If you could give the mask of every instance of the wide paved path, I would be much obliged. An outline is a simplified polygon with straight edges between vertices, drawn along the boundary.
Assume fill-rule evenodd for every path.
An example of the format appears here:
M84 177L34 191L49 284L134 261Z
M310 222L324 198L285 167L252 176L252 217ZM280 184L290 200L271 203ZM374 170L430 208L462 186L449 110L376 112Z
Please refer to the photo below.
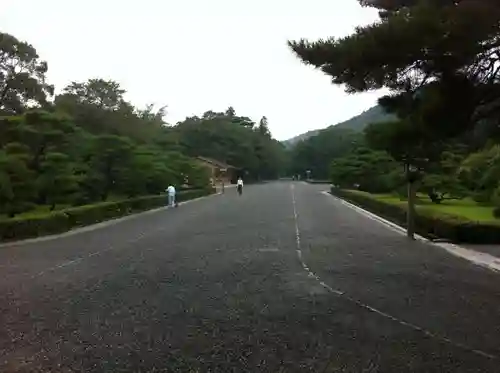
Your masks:
M56 239L0 248L0 372L299 372L500 372L500 275L454 257L440 249L418 242L409 242L402 236L371 220L321 192L325 187L297 183L277 182L246 187L243 197L237 197L235 190L184 205L177 209L147 214L102 228Z

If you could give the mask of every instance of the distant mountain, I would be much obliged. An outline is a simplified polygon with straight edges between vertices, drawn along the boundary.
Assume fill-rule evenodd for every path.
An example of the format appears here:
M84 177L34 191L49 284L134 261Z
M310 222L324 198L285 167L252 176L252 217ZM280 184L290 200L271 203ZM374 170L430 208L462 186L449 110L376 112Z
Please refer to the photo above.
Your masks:
M312 130L289 139L281 141L287 147L293 146L297 143L307 139L316 135L321 131L323 130L320 129L316 130Z
M395 115L386 113L382 107L377 105L348 120L325 128L326 129L333 128L331 127L346 129L351 129L357 131L363 131L369 124L382 122L396 119ZM283 144L288 147L292 146L299 142L307 139L318 134L322 129L312 130L289 139L283 141Z

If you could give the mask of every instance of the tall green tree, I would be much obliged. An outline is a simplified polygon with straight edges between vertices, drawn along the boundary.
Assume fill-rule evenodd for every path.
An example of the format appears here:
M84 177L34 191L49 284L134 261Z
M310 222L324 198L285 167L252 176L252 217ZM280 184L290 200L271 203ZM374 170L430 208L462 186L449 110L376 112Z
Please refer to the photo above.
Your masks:
M37 185L38 193L44 197L44 203L50 204L50 210L54 210L58 203L67 203L72 202L72 198L78 189L78 180L74 172L74 165L71 161L69 156L63 153L51 152L44 156L37 181Z
M101 135L94 138L88 165L81 172L80 180L83 192L88 199L105 201L110 196L111 192L126 192L126 187L127 173L134 171L130 168L133 152L133 145L130 139L113 135Z
M6 146L0 152L0 211L6 213L10 218L19 213L30 210L34 205L34 200L36 196L36 186L34 182L36 175L28 166L29 156L29 150L25 145L17 143L11 143Z
M270 179L278 177L283 171L286 151L280 143L272 138L267 126L267 118L263 122L262 133L257 126L254 130L255 124L250 118L238 115L231 110L225 113L206 112L202 118L194 117L188 118L184 121L179 123L174 128L181 146L189 156L203 156L213 158L227 163L239 168L241 173L245 174L247 179Z
M266 116L263 116L260 120L257 129L260 135L270 137L271 135L269 128L268 120Z
M96 78L81 82L72 82L49 104L46 99L51 93L51 87L45 83L46 63L40 60L33 47L7 34L0 33L0 214L14 216L37 205L48 205L52 210L63 204L81 205L108 199L163 193L170 182L180 188L187 187L203 188L209 185L209 174L193 158L200 155L210 156L235 165L250 178L277 177L282 169L284 149L270 134L264 122L260 132L250 118L236 114L234 108L229 107L226 112L207 111L202 117L187 118L176 126L171 126L165 121L166 107L147 106L141 109L124 99L125 91L117 81Z
M392 157L385 151L376 151L366 147L362 147L355 150L351 153L336 159L331 163L331 180L333 184L345 188L350 188L357 187L357 189L373 193L385 193L393 191L399 185L394 185L389 175L398 169L398 165Z
M25 108L33 104L44 105L49 97L53 95L53 86L49 85L46 80L46 74L49 67L45 61L41 60L35 48L26 42L21 41L9 34L0 32L0 114L17 114L23 112Z
M165 127L164 117L166 113L166 106L155 109L154 105L148 105L143 109L136 108L131 103L124 100L125 90L114 80L91 79L84 82L73 82L64 89L63 94L56 96L55 103L55 110L66 113L73 118L76 124L87 131L97 135L106 134L111 134L128 137L136 141L143 143L157 142L172 143L176 141L168 141L169 134Z
M425 145L432 145L429 139L441 141L450 137L456 137L469 130L481 119L495 116L499 109L499 72L498 67L500 4L492 0L467 1L383 0L361 1L362 5L378 8L382 17L381 21L368 26L358 28L354 34L344 38L323 40L312 42L305 40L289 42L290 47L306 63L311 64L331 76L334 83L344 85L348 92L360 92L385 87L391 89L391 94L381 102L386 109L397 114L402 120L379 130L377 136L370 136L380 144L389 139L407 138L405 162L409 179L408 236L413 238L414 184L414 173L410 171L415 162L430 158L429 153L410 160L409 154L426 150ZM388 143L387 149L392 155L397 145ZM417 140L408 138L409 133L420 136Z
M126 91L120 87L118 82L111 80L99 79L90 79L85 82L73 82L63 89L63 95L68 95L76 99L79 103L83 103L93 105L101 109L108 110L117 110L124 104L124 100L123 96Z
M491 202L494 192L500 185L500 145L494 145L485 148L477 152L470 154L464 159L459 168L459 177L466 187L473 192L473 197L479 202L486 203Z
M433 163L426 171L419 187L419 191L427 194L431 201L438 204L447 199L462 199L468 195L468 190L460 179L459 174L460 167L462 163L467 156L468 150L466 145L460 144L448 144L443 152L440 154L438 162Z

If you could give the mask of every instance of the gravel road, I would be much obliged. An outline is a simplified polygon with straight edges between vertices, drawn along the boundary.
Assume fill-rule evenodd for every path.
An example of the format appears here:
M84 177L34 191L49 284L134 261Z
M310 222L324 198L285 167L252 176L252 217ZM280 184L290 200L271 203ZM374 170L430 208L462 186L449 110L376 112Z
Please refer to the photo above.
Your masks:
M145 214L113 224L73 235L25 244L10 244L0 249L0 372L111 372L368 372L372 373L435 372L498 372L500 365L500 275L421 242L410 242L403 236L353 210L322 192L325 186L294 182L276 182L245 187L243 197L230 188L226 193L191 202L174 209Z

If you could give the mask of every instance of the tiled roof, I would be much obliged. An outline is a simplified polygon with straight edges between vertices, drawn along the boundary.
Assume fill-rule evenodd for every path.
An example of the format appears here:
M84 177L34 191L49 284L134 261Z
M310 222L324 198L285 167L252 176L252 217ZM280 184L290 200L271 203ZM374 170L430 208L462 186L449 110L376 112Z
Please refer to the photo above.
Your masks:
M224 162L219 161L211 158L205 157L200 157L202 156L196 158L207 163L209 163L220 168L232 169L236 169L236 167L230 165Z

